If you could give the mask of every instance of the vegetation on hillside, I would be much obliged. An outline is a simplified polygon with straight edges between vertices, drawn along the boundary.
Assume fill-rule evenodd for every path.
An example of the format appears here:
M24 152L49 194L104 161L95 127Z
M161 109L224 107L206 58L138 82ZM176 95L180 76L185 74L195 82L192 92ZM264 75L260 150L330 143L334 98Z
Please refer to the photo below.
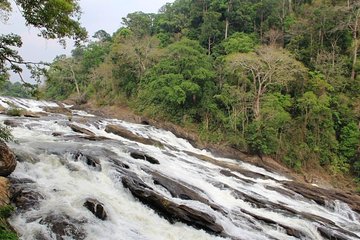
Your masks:
M268 155L281 160L289 166L298 169L314 163L319 164L334 174L351 173L360 178L359 138L360 102L360 62L358 57L360 42L360 3L354 0L197 0L178 0L163 6L157 14L134 12L123 19L123 26L111 36L102 30L98 31L90 44L76 48L70 57L60 56L56 58L47 73L47 79L44 93L48 98L63 99L76 95L79 100L95 99L99 104L112 104L126 102L140 112L158 118L162 118L181 124L195 124L204 140L212 142L226 142L230 145L241 150L261 155Z

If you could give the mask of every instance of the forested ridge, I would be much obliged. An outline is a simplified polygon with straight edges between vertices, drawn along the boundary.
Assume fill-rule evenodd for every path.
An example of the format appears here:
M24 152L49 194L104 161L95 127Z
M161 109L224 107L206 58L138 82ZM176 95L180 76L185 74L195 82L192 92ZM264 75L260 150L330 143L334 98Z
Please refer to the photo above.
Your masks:
M73 50L71 56L58 56L51 65L46 74L47 80L42 92L45 98L63 100L70 97L76 98L79 103L91 100L100 105L127 104L138 112L151 117L168 120L181 125L196 127L203 141L215 143L225 143L237 149L262 156L267 155L282 161L287 165L298 170L311 163L320 165L333 174L351 174L356 178L360 178L359 130L360 110L360 61L358 57L360 42L360 3L355 0L178 0L163 6L156 15L139 12L130 13L122 20L123 26L111 35L100 29L94 36L92 41Z

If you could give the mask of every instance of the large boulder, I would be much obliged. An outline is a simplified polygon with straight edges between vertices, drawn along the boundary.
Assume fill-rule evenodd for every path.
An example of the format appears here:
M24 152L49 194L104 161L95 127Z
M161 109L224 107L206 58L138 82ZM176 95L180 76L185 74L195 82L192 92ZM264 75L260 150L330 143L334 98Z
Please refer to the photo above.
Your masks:
M122 176L122 183L125 188L129 189L133 196L140 200L144 204L155 210L158 214L162 216L172 223L179 221L199 229L202 229L212 234L228 237L225 233L223 227L216 222L216 218L210 214L201 210L198 210L182 204L178 204L163 196L156 192L149 186L137 177L129 175L127 176Z
M15 170L16 166L16 160L15 156L9 148L4 142L0 141L0 176L1 176L5 177L9 175Z
M10 187L8 178L0 177L0 207L2 207L8 205L10 203L10 199L9 198L10 196L9 185Z
M27 211L31 209L38 209L40 205L40 203L44 198L38 191L36 183L30 179L20 179L10 178L11 186L10 190L11 192L11 202L15 204L15 205L19 211Z

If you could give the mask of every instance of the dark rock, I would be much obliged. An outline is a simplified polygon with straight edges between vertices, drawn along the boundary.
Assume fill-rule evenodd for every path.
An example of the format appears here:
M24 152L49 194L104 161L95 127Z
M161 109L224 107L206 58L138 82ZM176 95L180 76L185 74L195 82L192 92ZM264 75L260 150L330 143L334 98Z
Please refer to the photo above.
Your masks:
M16 179L10 178L11 186L10 190L11 194L11 200L19 210L26 211L31 209L35 209L39 208L40 202L40 201L44 199L44 197L37 191L37 187L36 185L32 180L28 179Z
M142 137L137 135L126 129L120 126L116 125L107 125L105 129L106 132L114 134L130 140L134 141L148 145L152 145L160 147L163 147L163 144L160 142L156 140L151 139Z
M200 202L205 204L209 206L214 210L218 211L224 214L227 214L221 208L221 207L216 205L212 203L207 199L198 193L202 190L198 189L194 190L186 186L185 183L182 183L177 180L174 180L161 174L160 173L147 171L149 173L153 176L154 184L159 185L163 187L170 193L172 197L179 198L185 200L192 200Z
M164 217L169 221L173 223L173 222L180 221L197 228L202 229L212 234L224 236L226 235L222 226L216 223L216 218L207 213L196 209L194 209L184 205L174 203L169 200L161 195L155 192L148 186L136 177L122 176L122 182L124 187L129 189L131 193L143 203L153 209L159 214Z
M144 125L150 125L150 122L146 119L141 119L140 123Z
M76 152L75 154L74 152L74 157L75 161L79 161L79 160L83 162L95 170L100 171L102 170L101 164L99 159L93 156L88 155L80 152Z
M320 205L325 206L327 202L332 201L339 200L349 205L352 210L360 214L360 196L355 194L343 192L343 191L332 189L325 189L314 186L309 184L301 183L293 181L283 181L282 183L284 187L310 200L314 201Z
M60 240L73 239L81 240L86 238L86 235L82 225L84 222L72 218L66 215L59 215L51 214L45 218L40 220L39 224L45 225L48 227L51 232L55 234L56 238L56 240Z
M70 124L69 122L68 126L75 132L80 133L87 135L94 135L94 133L89 130L86 129L78 126L74 124Z
M12 127L18 127L22 125L20 122L13 120L9 119L5 119L7 120L4 120L4 125L5 125Z
M135 159L140 159L150 162L152 164L160 164L160 162L156 159L150 156L143 153L137 152L131 152L130 155L132 157Z
M63 133L58 132L54 132L53 131L52 136L56 137L59 136L63 136Z
M80 137L82 138L90 141L99 141L108 140L109 138L101 136L89 135L85 136Z
M11 174L15 169L17 164L15 156L11 150L9 148L4 142L0 141L0 176L4 176L5 177Z
M106 220L107 218L107 214L104 208L104 205L100 202L94 199L87 199L85 203L84 202L84 207L85 207L90 211L98 218L102 220Z

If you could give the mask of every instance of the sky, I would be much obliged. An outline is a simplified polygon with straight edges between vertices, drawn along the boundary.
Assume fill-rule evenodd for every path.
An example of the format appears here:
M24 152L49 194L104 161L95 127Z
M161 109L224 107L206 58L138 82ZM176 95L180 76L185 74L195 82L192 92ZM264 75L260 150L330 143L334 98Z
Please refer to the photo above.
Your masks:
M98 30L102 29L111 34L121 27L122 17L126 17L127 14L137 11L141 11L147 13L157 13L161 6L168 2L172 2L175 0L80 0L80 5L82 10L81 23L88 31L90 37ZM73 43L69 41L65 50L56 40L48 40L38 37L37 35L39 31L36 28L26 27L25 22L16 6L13 6L13 11L9 20L5 23L0 23L0 34L14 33L20 35L23 41L23 46L19 51L19 52L25 61L30 61L37 62L41 61L50 62L58 55L70 53L73 47ZM11 74L11 81L15 82L20 79L17 75ZM29 80L30 73L24 71L23 75L26 80Z

